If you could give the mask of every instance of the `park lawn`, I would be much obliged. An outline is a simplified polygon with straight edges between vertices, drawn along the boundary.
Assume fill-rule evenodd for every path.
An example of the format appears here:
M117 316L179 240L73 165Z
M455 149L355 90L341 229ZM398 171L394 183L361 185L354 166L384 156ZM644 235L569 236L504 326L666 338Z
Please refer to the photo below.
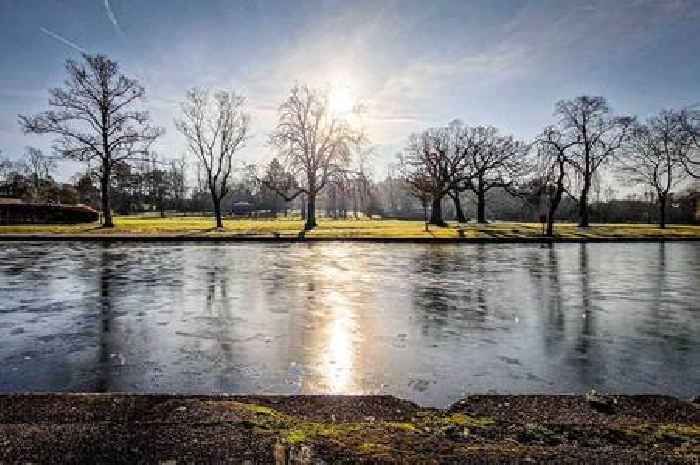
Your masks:
M299 219L224 219L224 230L215 230L213 218L197 216L171 217L162 218L151 216L117 216L115 220L115 227L110 229L101 228L96 224L68 225L28 225L0 226L0 234L66 235L149 235L232 236L270 236L277 234L282 237L296 237L303 227L303 221ZM430 226L428 233L422 221L409 220L377 219L331 219L319 218L319 228L306 233L306 238L459 238L494 238L515 239L541 236L543 225L536 223L499 222L484 225L480 224L459 225L451 222L447 227ZM561 238L598 238L602 237L623 238L666 237L700 237L700 226L672 225L662 230L655 225L643 224L608 224L594 225L585 230L578 229L575 224L556 224L555 235Z

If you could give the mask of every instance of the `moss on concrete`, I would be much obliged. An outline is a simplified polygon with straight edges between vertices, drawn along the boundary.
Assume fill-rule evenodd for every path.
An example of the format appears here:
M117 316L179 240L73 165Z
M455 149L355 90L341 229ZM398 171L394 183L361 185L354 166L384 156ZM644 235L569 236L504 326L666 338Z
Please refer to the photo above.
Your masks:
M546 463L617 463L634 456L636 463L683 463L700 453L700 422L695 404L661 396L617 397L616 411L604 415L593 409L583 396L470 396L446 410L424 408L388 397L293 396L289 397L124 395L0 395L0 463L54 463L55 450L62 450L67 456L113 463L156 463L174 458L179 462L229 461L246 456L254 463L275 463L271 456L279 450L290 454L310 451L327 463L490 463L511 463L527 458L554 460Z

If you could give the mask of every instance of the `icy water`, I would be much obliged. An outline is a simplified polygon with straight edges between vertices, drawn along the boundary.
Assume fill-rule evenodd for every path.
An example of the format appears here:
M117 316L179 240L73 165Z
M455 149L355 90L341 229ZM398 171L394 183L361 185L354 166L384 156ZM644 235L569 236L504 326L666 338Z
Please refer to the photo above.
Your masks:
M388 393L429 405L444 406L468 393L568 393L595 389L625 393L665 393L685 397L700 394L700 243L559 244L554 246L505 244L461 245L410 245L338 243L278 244L258 243L197 245L175 244L0 243L0 391L109 391L207 393Z

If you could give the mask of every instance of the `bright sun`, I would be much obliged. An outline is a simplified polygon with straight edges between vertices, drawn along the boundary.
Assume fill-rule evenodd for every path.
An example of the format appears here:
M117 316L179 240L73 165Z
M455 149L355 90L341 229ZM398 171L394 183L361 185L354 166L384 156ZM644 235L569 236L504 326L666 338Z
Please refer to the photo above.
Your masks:
M350 115L354 108L354 100L350 86L343 84L337 84L332 87L329 98L330 111L333 116L346 117Z

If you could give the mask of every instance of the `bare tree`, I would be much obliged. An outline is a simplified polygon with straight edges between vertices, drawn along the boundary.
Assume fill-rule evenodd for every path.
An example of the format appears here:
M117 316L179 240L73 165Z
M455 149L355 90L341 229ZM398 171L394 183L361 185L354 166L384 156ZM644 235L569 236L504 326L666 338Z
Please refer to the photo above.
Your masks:
M367 217L371 217L370 206L370 198L372 194L372 179L373 175L371 166L375 153L375 147L364 148L360 147L354 158L354 165L351 173L353 176L352 184L353 190L353 198L356 199L353 209L354 216L356 217L359 210Z
M82 63L67 59L66 68L68 76L63 88L50 89L49 106L55 108L34 116L19 116L19 123L25 133L54 134L58 136L54 149L63 157L88 162L97 158L100 163L101 200L105 227L113 227L110 197L111 172L115 164L146 155L152 143L163 133L163 129L150 126L148 112L132 110L133 106L144 98L145 90L137 81L121 74L117 63L102 55L85 55Z
M12 165L11 161L4 159L0 158L0 192L5 193L4 191L7 184L9 184L9 175L11 172Z
M282 196L278 192L288 193L298 189L297 181L293 175L285 170L285 168L277 158L273 158L265 167L263 177L260 181L261 187L261 191L265 197L268 197L271 208L275 216L281 207L284 207L285 212L285 216L287 216L288 205L285 199L281 205ZM251 165L251 170L256 181L259 181L256 173L257 167ZM270 186L275 186L276 190L269 187Z
M336 173L344 169L350 162L352 146L365 142L363 134L352 127L347 119L333 114L329 104L329 89L313 89L306 85L295 85L287 98L280 107L277 126L270 135L270 142L279 152L279 159L284 167L284 172L291 174L296 182L290 184L288 179L283 179L283 184L278 185L270 180L258 179L268 187L274 190L286 200L290 201L301 195L305 195L307 203L305 229L310 230L316 227L316 197Z
M461 208L460 193L471 189L477 196L478 222L485 222L485 210L486 194L491 188L500 187L515 193L513 188L527 168L526 160L527 146L511 136L501 136L495 127L469 127L456 120L445 127L429 129L410 136L408 145L402 157L403 172L413 172L416 179L421 172L420 179L430 179L432 208L430 223L441 226L446 224L442 216L442 199L446 196L450 196L454 202L458 221L465 222L464 214Z
M425 187L427 179L431 188L430 196L431 206L430 224L441 226L446 226L442 212L442 199L451 192L460 181L466 181L466 165L468 161L465 150L461 150L456 146L455 141L458 136L454 127L440 127L428 129L418 134L412 134L409 138L408 144L400 160L404 177L410 185L414 185L418 182Z
M700 110L694 109L685 109L677 113L684 131L690 143L689 147L685 154L681 157L681 161L687 174L694 179L700 179Z
M30 190L24 178L24 174L29 170L23 162L15 162L9 159L4 158L0 158L0 194L14 196L21 190L24 195ZM16 189L22 184L22 189Z
M489 190L500 187L514 194L516 185L528 169L527 158L528 147L523 142L516 140L511 136L501 136L495 127L482 127L464 128L459 137L459 150L464 151L467 164L468 175L466 177L465 187L477 196L477 222L486 223L486 195Z
M166 162L160 158L156 152L151 152L147 161L143 165L140 173L137 173L136 178L144 185L149 203L156 207L160 214L161 218L165 217L166 204L173 198L173 181L170 170L168 170Z
M468 156L469 144L468 129L461 120L455 119L448 124L448 130L452 135L454 163L451 165L455 168L451 174L450 187L448 190L447 195L452 199L455 211L455 216L458 223L466 223L467 219L462 208L461 197L462 192L467 190L466 182L469 176L468 167L469 160Z
M248 138L250 119L249 115L245 110L246 99L232 91L217 91L213 93L206 89L196 88L190 90L181 104L182 118L175 121L176 127L186 139L189 150L195 156L204 168L207 187L212 199L217 228L223 228L221 202L230 189L229 181L232 173L234 156L243 147Z
M425 169L426 165L405 160L404 154L398 154L398 165L400 174L400 178L408 189L409 194L419 200L422 207L426 232L429 232L429 224L433 221L429 221L427 212L428 206L432 202L435 189L435 181L430 172ZM408 152L410 158L414 153Z
M5 177L7 170L8 172L12 165L12 163L10 160L6 159L2 156L2 150L0 150L0 181L2 181Z
M646 185L654 189L659 210L659 228L666 228L666 213L668 200L673 188L691 177L691 173L687 169L686 163L689 159L689 153L692 148L690 134L685 130L682 114L673 110L663 111L658 115L651 118L645 124L637 123L632 126L629 139L622 152L620 173L624 176L623 180L635 185Z
M386 201L389 212L393 215L398 211L398 207L399 185L400 179L396 179L396 175L398 171L398 167L396 163L389 163L387 166L387 174L384 182L386 194Z
M55 161L49 157L43 154L42 150L28 146L25 152L24 161L28 168L31 175L37 179L44 180L49 178L52 170L56 167Z
M37 199L41 197L42 188L49 180L52 171L56 165L54 160L47 156L39 149L32 147L26 147L24 158L24 163L27 169L27 173L31 181L33 191L31 196Z
M546 218L547 224L546 235L552 237L554 233L554 219L558 208L565 192L565 178L567 174L567 158L568 150L574 145L576 141L565 140L561 132L552 127L547 127L538 139L537 143L538 151L538 166L540 185L540 193L546 198Z
M585 227L589 226L589 196L594 175L601 166L611 160L614 155L621 147L625 139L629 127L634 120L629 117L613 117L605 97L589 96L581 96L571 100L564 100L557 102L555 113L559 118L558 130L561 134L562 144L567 146L566 155L567 164L575 170L578 192L573 192L569 188L568 193L577 200L579 206L580 226Z
M187 163L184 157L180 157L182 158L170 160L168 168L172 191L172 196L175 209L183 213L184 213L184 201L186 196L187 190L185 175Z
M325 191L326 203L326 215L335 218L347 218L347 201L351 190L353 199L356 204L355 189L355 184L356 180L350 171L341 170L335 173L330 178Z

